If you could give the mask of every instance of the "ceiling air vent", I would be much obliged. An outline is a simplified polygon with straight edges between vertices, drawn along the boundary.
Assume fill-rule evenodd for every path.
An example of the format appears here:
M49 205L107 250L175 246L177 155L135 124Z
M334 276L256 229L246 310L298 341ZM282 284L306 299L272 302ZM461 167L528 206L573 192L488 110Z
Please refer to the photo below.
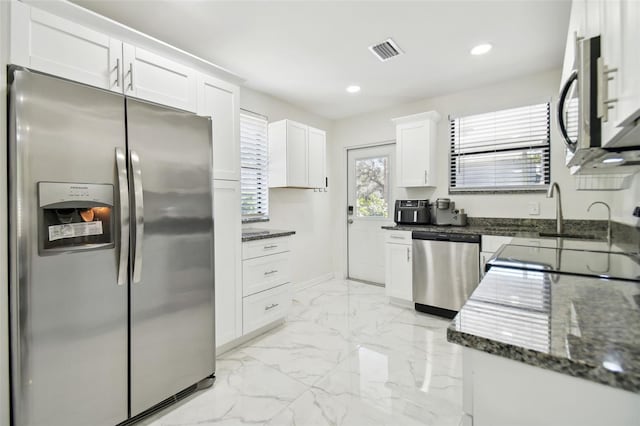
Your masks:
M386 61L394 57L404 53L393 40L390 38L381 43L374 45L370 46L369 49L380 61Z

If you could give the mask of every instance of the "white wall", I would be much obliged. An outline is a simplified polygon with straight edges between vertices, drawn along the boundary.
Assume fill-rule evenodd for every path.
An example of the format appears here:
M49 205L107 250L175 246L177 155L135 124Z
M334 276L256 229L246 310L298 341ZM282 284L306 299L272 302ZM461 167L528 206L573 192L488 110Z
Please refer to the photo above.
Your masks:
M291 252L292 280L296 284L324 276L334 271L332 255L333 239L329 231L332 229L330 196L335 187L329 170L329 192L315 192L311 189L274 188L269 190L269 222L262 223L246 224L244 228L252 227L261 228L291 230L296 231ZM288 118L327 131L327 146L332 145L332 121L303 110L266 94L242 87L240 94L240 107L267 116L270 122Z
M552 101L551 158L551 179L561 186L564 218L606 219L605 209L594 209L588 214L586 210L590 203L597 200L620 204L620 197L609 191L575 191L575 177L570 176L564 164L564 145L557 130L554 111L560 82L560 69L535 74L489 86L455 93L396 106L372 113L364 114L335 122L329 155L332 175L336 177L331 195L334 219L335 269L344 271L346 228L346 148L395 139L395 128L390 119L398 117L433 110L438 111L442 115L437 134L437 185L436 189L414 188L410 189L398 188L395 195L400 199L449 197L456 202L456 207L464 208L469 216L486 217L555 218L555 199L547 199L544 193L514 194L456 194L449 196L448 191L448 160L449 138L448 116L460 116ZM537 202L540 206L540 216L528 216L528 202Z

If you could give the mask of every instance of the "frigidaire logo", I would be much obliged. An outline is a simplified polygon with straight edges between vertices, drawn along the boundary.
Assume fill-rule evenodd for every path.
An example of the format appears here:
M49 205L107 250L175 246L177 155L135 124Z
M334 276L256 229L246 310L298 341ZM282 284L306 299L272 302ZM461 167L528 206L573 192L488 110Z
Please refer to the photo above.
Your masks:
M70 186L71 189L88 189L88 187L84 186Z

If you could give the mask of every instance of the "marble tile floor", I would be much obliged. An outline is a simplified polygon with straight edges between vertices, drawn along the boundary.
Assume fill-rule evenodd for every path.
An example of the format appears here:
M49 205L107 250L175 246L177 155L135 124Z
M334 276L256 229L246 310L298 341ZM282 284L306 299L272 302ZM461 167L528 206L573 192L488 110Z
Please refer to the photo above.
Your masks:
M445 331L449 321L388 304L383 288L346 280L331 280L295 293L291 312L285 324L218 357L215 386L200 392L146 420L141 424L157 426L226 425L305 426L343 425L347 426L408 425L458 426L461 418L462 380L461 347L447 343Z

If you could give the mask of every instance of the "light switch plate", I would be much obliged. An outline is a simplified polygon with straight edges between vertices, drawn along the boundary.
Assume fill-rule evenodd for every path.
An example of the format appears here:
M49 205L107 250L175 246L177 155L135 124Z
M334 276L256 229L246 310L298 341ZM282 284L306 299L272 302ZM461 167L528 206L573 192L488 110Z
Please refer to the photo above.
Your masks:
M529 202L528 207L528 211L529 215L540 215L540 206L538 202Z

